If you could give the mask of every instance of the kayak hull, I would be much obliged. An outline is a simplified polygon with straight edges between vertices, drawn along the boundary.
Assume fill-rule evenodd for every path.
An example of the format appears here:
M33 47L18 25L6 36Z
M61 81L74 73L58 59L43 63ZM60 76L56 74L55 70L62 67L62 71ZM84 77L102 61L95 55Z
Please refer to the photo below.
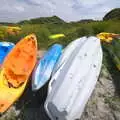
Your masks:
M13 43L7 42L0 42L0 64L1 66L4 60L7 55L15 45Z
M60 68L62 67L60 66L63 66L67 61L70 57L75 49L76 48L80 45L82 45L86 39L86 37L81 37L83 38L76 39L76 40L71 42L63 51L62 54L59 59L53 70L52 75L54 75L56 71Z
M110 33L102 32L98 34L97 35L97 39L98 37L101 41L102 42L111 43L114 39L119 38L120 38L120 34Z
M0 113L2 113L6 111L16 100L20 97L24 90L27 83L28 82L24 83L24 85L18 89L10 88L7 86L7 81L4 77L4 70L2 70L0 76L0 95L1 93L0 98Z
M55 65L61 54L62 50L62 46L59 44L54 44L45 54L38 62L38 64L36 64L36 66L33 72L32 77L32 90L34 91L39 89L49 80L53 69Z
M37 52L37 43L36 38L34 34L32 34L25 37L25 38L19 41L16 45L10 52L6 57L3 63L2 68L0 74L0 113L2 113L6 111L22 94L23 93L27 83L28 83L29 77L33 69L36 62Z
M60 120L70 120L79 119L90 96L94 88L98 78L100 71L102 63L102 52L100 42L100 40L95 37L88 37L84 42L77 47L76 47L67 61L62 68L58 68L61 70L56 71L54 75L52 76L51 81L48 88L49 91L48 94L45 104L45 109L49 117L53 120L59 119ZM50 87L50 91L49 89Z

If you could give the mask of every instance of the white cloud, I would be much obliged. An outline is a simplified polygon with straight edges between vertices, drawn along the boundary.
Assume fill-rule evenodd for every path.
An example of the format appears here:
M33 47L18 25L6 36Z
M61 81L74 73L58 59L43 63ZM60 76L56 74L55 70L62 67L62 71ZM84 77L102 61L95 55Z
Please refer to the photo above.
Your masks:
M19 12L23 12L24 11L24 7L20 6L15 6L15 9Z
M109 11L113 8L120 7L120 0L2 0L0 4L0 21L18 21L24 19L32 18L37 17L50 16L55 15L59 16L65 20L69 21L73 20L88 19L102 19L103 16Z
M82 0L84 1L80 0L84 6L91 6L96 5L102 3L103 3L107 0Z

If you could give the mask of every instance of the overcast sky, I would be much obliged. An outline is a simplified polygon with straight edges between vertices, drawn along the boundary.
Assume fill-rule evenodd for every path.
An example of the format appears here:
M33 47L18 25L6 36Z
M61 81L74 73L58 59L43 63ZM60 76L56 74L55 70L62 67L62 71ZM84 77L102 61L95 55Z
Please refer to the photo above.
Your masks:
M0 3L0 22L16 22L25 19L40 17L44 17L49 16L56 15L65 20L66 21L75 21L83 19L102 19L103 16L112 9L115 8L120 8L120 0L1 0Z

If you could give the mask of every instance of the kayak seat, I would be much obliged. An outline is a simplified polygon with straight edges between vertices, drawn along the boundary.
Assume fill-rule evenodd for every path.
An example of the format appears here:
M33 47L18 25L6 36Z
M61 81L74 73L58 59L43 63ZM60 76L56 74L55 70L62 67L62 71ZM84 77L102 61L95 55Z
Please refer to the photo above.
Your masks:
M14 74L14 72L10 70L6 70L6 73L4 73L5 80L7 80L7 84L8 83L7 85L10 87L17 88L19 87L24 83L26 79L26 75L18 75Z

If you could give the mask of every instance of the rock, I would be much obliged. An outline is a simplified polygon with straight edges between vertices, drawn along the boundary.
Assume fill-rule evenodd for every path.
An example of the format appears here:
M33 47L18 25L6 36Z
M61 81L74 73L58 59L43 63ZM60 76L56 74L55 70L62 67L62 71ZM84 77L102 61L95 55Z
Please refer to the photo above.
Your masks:
M120 112L118 111L114 111L114 114L115 120L120 120Z
M37 54L37 57L40 58L43 56L46 51L44 50L39 50Z
M0 117L0 120L16 120L16 116L17 116L15 107L13 105L9 110Z

